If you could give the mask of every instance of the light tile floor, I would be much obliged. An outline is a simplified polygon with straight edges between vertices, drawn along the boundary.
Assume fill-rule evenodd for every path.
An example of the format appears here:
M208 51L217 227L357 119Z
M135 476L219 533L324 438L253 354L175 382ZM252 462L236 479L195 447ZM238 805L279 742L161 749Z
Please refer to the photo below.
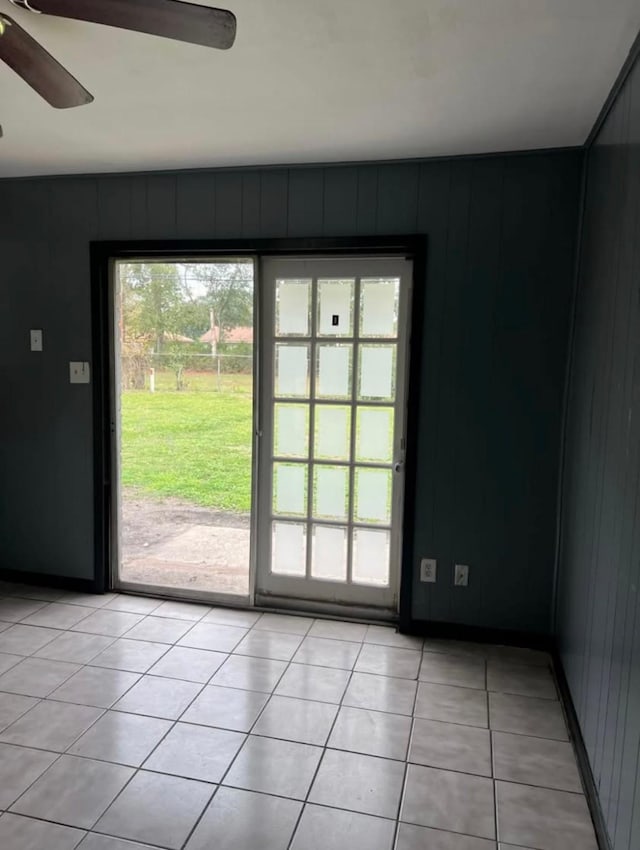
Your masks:
M579 850L596 850L597 845L547 655L529 650L407 637L390 628L110 594L101 597L0 583L0 847L5 850L136 850L151 847L173 850Z

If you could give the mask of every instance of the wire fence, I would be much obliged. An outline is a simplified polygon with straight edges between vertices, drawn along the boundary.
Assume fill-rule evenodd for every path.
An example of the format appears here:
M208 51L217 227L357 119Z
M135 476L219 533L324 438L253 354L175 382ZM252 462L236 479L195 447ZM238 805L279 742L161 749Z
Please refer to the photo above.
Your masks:
M121 373L121 391L126 392L227 392L252 394L253 354L179 354L173 353L129 355L120 357Z

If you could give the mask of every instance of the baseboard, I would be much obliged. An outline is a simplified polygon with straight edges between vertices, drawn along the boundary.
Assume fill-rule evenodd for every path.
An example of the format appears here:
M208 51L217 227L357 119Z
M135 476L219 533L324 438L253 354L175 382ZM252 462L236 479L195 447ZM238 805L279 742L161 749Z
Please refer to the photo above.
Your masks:
M412 619L407 621L401 621L399 630L403 633L421 636L448 639L522 647L553 652L553 643L550 637L544 634L466 625L455 623L429 621Z
M4 569L0 568L0 580L20 584L49 587L78 592L96 594L100 593L101 591L93 580L71 577L57 576L44 573L25 572L17 570Z
M573 743L585 793L600 850L612 850L612 845L608 834L597 788L575 708L560 656L555 647L552 654L555 674L560 694L565 710L569 733Z

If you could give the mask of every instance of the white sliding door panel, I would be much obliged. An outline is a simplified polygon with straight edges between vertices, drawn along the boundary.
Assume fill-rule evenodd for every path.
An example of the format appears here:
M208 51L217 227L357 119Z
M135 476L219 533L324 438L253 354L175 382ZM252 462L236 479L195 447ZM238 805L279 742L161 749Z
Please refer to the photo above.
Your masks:
M397 610L399 588L406 405L407 331L412 271L411 262L401 257L359 258L271 258L262 260L262 366L260 490L256 601L268 605L270 596Z

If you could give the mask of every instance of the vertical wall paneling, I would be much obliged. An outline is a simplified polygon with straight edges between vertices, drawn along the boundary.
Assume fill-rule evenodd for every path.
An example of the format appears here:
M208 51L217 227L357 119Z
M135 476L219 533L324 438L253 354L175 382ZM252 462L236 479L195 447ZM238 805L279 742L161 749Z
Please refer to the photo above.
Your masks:
M178 175L176 189L176 228L175 235L179 238L211 238L214 233L215 215L215 185L216 175L208 172L192 172Z
M573 249L578 201L580 156L579 152L417 162L212 171L0 181L0 245L5 286L0 287L0 372L13 402L0 418L0 566L89 578L92 572L92 407L86 387L68 385L66 361L90 357L89 244L92 239L267 238L422 233L427 235L427 274L416 286L425 287L418 420L417 488L410 545L416 569L412 605L415 618L545 632L549 624L548 607L539 603L548 591L553 567L553 525L566 331L571 277L565 258ZM51 328L43 359L32 359L25 343L29 327L46 319ZM439 558L438 583L420 584L416 571L421 555ZM470 587L453 589L453 564L460 559L471 565ZM532 433L539 426L546 442L532 457ZM39 480L39 491L33 496L25 477Z
M131 238L132 227L131 190L131 180L125 177L120 178L98 178L95 182L97 194L97 217L99 225L98 238L105 239L126 239ZM87 207L80 207L81 212L87 213ZM62 179L56 182L62 184ZM61 208L56 206L57 211Z
M323 226L324 184L324 170L320 168L307 169L303 168L291 169L289 174L288 191L288 236L294 237L312 233L321 234Z
M492 354L496 277L495 270L499 265L502 232L504 160L485 159L474 163L471 175L465 278L465 308L460 313L460 335L457 343L456 384L467 389L456 397L454 424L457 450L453 471L455 498L453 510L456 529L466 529L466 534L457 533L453 543L454 561L470 565L477 592L472 594L465 593L465 588L452 588L455 610L461 611L464 619L489 625L496 586L491 574L498 565L494 560L492 550L494 539L490 521L493 511L487 496L486 483L492 476L493 464L484 435L490 433L492 412L487 402L486 388L492 373Z
M378 180L378 192L376 229L378 233L385 234L414 232L416 227L419 186L419 172L420 166L416 164L395 164L379 171Z
M149 234L149 223L148 184L147 175L134 175L130 180L131 222L131 238L135 238L132 234L139 233L146 238Z
M445 331L443 317L446 287L445 277L451 178L453 164L449 161L438 161L422 164L420 170L417 231L428 234L427 255L427 282L424 304L423 324L431 330L423 335L421 373L424 387L430 387L429 393L421 392L419 416L422 428L422 438L419 445L417 462L421 472L417 479L416 501L420 506L420 514L416 518L414 549L414 559L418 562L421 557L437 557L443 567L441 557L445 554L436 550L434 539L436 505L439 499L438 488L434 486L438 456L438 418L440 395L445 383L439 380L440 366L441 339ZM436 589L420 582L416 573L413 590L413 608L416 616L432 617L436 614L432 604Z
M357 235L370 235L376 232L378 189L378 166L363 166L358 169L357 223Z
M242 191L242 174L234 171L218 173L216 180L215 205L215 233L217 238L237 238L242 231L243 196Z
M260 231L262 236L273 237L286 235L288 231L288 199L289 173L287 169L275 169L262 172L260 186Z
M358 170L354 167L327 167L324 173L324 192L323 197L324 203L322 236L351 236L357 232L358 186Z
M568 400L555 625L562 659L594 777L608 834L614 850L636 850L640 843L640 289L640 69L636 64L622 87L588 153L586 165L586 191Z
M250 171L242 175L242 230L241 232L243 237L254 237L260 235L261 184L261 177L259 171Z
M161 238L163 234L170 232L175 233L177 221L176 176L171 174L167 175L149 175L146 180L147 225L146 229L147 237L152 239Z
M455 524L455 465L459 446L456 439L447 440L444 435L456 432L456 403L461 388L456 379L461 334L460 311L464 309L466 260L469 231L469 218L473 162L464 160L451 174L444 282L443 327L447 330L440 335L439 371L436 377L437 385L432 388L438 399L438 427L436 438L438 449L434 480L438 481L438 491L435 498L434 533L433 544L440 561L440 581L431 595L429 617L438 620L450 621L452 617L453 585L453 551L460 543L459 534L465 535L468 529L456 529Z

